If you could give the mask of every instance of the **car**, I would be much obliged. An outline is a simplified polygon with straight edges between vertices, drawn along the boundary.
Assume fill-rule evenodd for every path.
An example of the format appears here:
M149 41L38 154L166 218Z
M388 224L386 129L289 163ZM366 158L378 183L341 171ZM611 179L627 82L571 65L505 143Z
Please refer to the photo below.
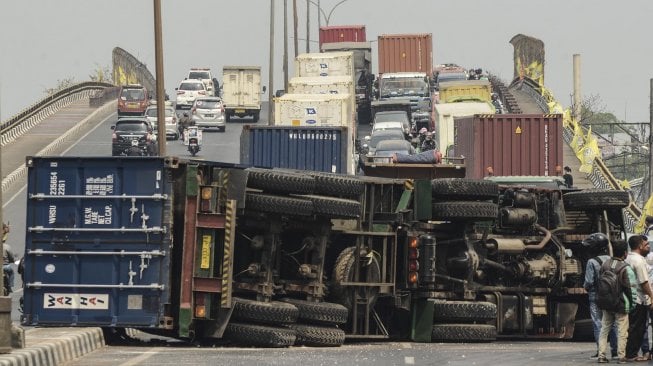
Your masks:
M225 115L225 111L223 103L221 99L217 97L204 97L202 98L197 98L191 110L191 115L195 125L201 128L216 128L223 132L226 130Z
M165 112L166 139L171 139L175 140L179 139L178 122L177 116L174 108L170 105L166 104L164 108ZM145 110L145 116L149 121L153 128L154 133L156 134L158 129L158 109L156 104L152 104Z
M388 130L378 130L373 132L370 136L366 136L365 139L366 142L363 146L366 151L368 156L373 156L376 151L376 147L379 142L385 140L399 140L406 141L403 131L390 129Z
M117 111L118 116L131 115L142 116L147 108L150 97L147 89L143 85L138 84L121 85L119 93Z
M402 126L404 134L407 136L411 133L411 122L406 111L394 110L390 110L388 111L380 111L375 113L373 121L373 126L381 122L400 122Z
M110 126L113 131L112 136L112 156L119 156L124 155L128 156L137 155L153 156L158 154L158 149L156 137L153 133L153 128L147 118L143 117L124 117L118 119L115 125Z
M195 101L196 98L201 97L207 96L207 92L205 86L203 82L199 80L183 80L180 84L178 88L175 89L177 93L176 100L176 109L190 109Z
M188 73L186 80L200 80L204 83L208 96L218 96L219 86L217 82L217 79L213 77L210 68L191 68Z
M383 140L379 141L376 147L374 155L371 157L373 162L391 162L394 155L396 154L413 155L415 152L415 150L411 143L405 140Z

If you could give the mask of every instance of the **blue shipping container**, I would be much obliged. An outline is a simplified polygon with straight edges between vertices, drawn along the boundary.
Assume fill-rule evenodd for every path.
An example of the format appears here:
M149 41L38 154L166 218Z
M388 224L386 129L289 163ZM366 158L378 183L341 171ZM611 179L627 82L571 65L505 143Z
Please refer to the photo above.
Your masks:
M45 325L158 327L163 321L163 309L170 296L170 263L172 208L171 184L167 179L163 158L99 158L35 157L28 164L28 178L25 263L24 308L23 323L27 325Z
M241 164L270 168L282 168L317 171L346 174L350 159L347 153L347 127L303 127L281 126L266 126L244 125L241 136L241 149L240 160Z

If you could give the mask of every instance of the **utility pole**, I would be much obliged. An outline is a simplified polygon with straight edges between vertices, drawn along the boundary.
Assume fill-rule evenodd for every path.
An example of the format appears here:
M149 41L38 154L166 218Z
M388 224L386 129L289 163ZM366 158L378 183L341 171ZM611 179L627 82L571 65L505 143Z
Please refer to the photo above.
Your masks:
M306 53L310 53L310 45L309 47L310 37L310 0L306 0Z
M649 91L650 102L649 113L650 111L649 122L649 137L648 141L649 153L649 179L648 183L649 189L649 198L653 193L653 79L650 79L650 93Z
M161 0L154 0L154 23L155 45L155 61L157 108L157 127L158 131L157 136L158 148L159 156L166 156L166 137L165 114L165 95L164 84L163 63L162 40Z
M573 116L579 123L581 119L581 86L580 63L580 54L573 54L573 77L574 81L573 88L574 86L573 101Z
M284 45L284 63L283 67L284 75L284 91L288 91L288 32L287 25L288 27L287 18L287 1L289 0L284 0L284 15L283 19L284 33L283 39Z
M318 12L317 10L318 16L318 33L321 27L321 14L322 10L320 5L321 1L319 0L317 0L317 4Z
M11 316L12 304L11 297L4 294L5 283L5 279L3 275L2 286L2 293L0 293L0 353L10 353L12 349L12 331L11 333L12 323ZM4 212L3 204L2 179L3 174L0 174L0 223L4 230L3 210ZM2 240L0 240L0 253L4 254L4 244ZM0 162L2 159L2 140L0 135ZM0 163L0 172L2 172L2 167ZM4 231L0 235L4 236Z
M294 34L294 53L295 59L298 55L298 23L297 4L297 0L293 0L293 14Z
M270 29L269 52L269 79L268 96L269 94L268 103L268 125L273 125L274 121L273 120L273 101L274 79L273 77L274 73L274 9L275 1L271 0L270 4Z

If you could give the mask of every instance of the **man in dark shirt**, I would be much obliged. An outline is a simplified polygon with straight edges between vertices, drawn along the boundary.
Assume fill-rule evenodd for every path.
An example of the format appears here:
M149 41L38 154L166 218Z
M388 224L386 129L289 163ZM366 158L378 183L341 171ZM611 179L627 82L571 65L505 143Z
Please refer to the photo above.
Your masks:
M569 166L565 166L564 169L564 171L563 178L567 187L570 188L573 186L573 177L571 174L571 169Z

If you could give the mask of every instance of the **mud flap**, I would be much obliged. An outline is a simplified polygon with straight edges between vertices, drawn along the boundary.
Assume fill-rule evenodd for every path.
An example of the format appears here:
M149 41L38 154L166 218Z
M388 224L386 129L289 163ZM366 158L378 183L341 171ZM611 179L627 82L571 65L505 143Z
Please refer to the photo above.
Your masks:
M417 342L431 342L431 337L433 326L434 304L436 300L428 298L426 299L419 299L412 302L412 310L410 336L411 340Z

